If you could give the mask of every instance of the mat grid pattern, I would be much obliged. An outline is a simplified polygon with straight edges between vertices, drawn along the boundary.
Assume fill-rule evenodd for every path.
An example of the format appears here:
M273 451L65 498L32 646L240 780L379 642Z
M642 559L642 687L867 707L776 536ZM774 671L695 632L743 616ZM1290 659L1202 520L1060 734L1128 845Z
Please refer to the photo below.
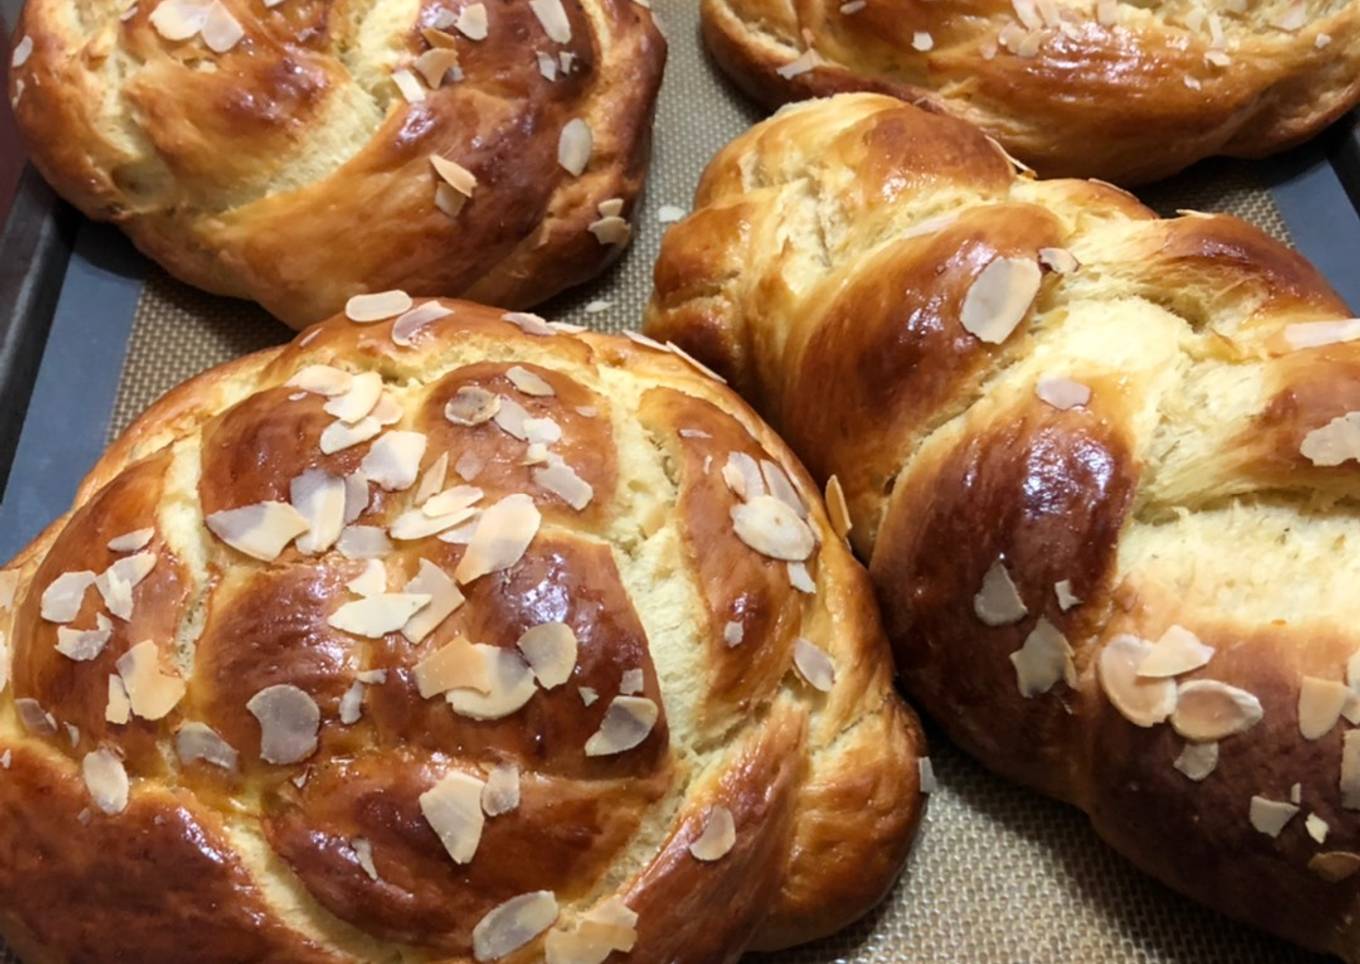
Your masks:
M890 962L1231 962L1235 964L1304 964L1320 960L1201 909L1139 874L1094 837L1081 813L1002 782L959 753L934 732L931 751L941 786L932 798L923 830L905 874L880 908L860 923L828 940L780 954L752 955L751 964L886 964ZM670 34L671 54L658 113L655 156L647 195L636 219L635 240L621 260L601 279L540 309L545 316L611 331L636 325L650 290L651 272L663 230L655 215L663 203L686 207L698 175L715 151L761 116L716 74L697 43L697 17L693 0L653 0ZM206 295L175 282L157 269L151 274L138 309L110 431L112 437L159 394L205 367L285 341L291 333L254 306ZM1140 195L1163 214L1184 208L1235 213L1287 240L1286 228L1272 200L1244 163L1213 161ZM609 302L603 311L585 311L593 300Z

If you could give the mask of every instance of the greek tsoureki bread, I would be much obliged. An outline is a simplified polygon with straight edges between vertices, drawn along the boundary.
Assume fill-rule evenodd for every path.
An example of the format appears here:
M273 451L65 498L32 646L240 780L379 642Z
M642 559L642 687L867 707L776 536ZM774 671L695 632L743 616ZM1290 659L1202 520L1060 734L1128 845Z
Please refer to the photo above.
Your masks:
M701 0L705 37L718 63L747 91L768 105L850 90L882 91L968 119L999 139L1009 152L1049 176L1076 175L1133 183L1166 176L1214 153L1257 158L1293 145L1316 133L1360 101L1360 5L1352 0L1224 0L1128 3L1111 0L850 0Z
M350 304L362 325L339 317L280 347L213 370L172 391L137 421L95 466L72 508L4 571L0 629L6 630L8 682L0 706L0 931L30 961L554 961L733 961L746 948L776 948L831 932L867 910L896 878L920 818L924 747L915 718L891 688L891 663L866 576L832 527L803 469L738 397L676 355L614 336L590 335L458 301L410 303L394 292Z
M854 94L793 106L732 143L706 170L690 217L665 235L647 329L711 363L758 405L818 477L837 476L909 692L959 743L997 771L1083 808L1106 840L1146 870L1196 899L1312 947L1360 960L1355 913L1360 874L1360 705L1347 683L1359 686L1360 325L1307 262L1249 225L1229 217L1193 214L1163 221L1123 192L1095 182L1023 178L977 129L876 94Z
M647 9L628 0L371 0L359 4L324 0L131 0L100 3L29 0L14 35L10 95L31 157L56 190L91 217L115 221L148 254L179 278L213 292L253 299L296 328L336 313L354 293L398 287L455 294L514 307L529 306L594 275L618 254L629 237L628 219L644 177L665 48Z

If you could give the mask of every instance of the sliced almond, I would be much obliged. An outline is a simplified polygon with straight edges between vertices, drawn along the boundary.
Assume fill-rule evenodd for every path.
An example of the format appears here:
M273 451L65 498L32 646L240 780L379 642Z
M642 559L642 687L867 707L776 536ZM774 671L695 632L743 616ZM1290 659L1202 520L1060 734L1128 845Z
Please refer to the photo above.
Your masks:
M1314 854L1309 861L1307 868L1328 882L1336 883L1349 878L1360 870L1360 854L1341 851Z
M107 548L114 552L136 552L145 548L154 536L155 532L153 526L128 532L112 539L107 544Z
M361 463L360 469L368 480L376 483L388 491L399 491L408 488L415 483L427 443L427 438L423 433L393 430L386 432L375 441Z
M422 558L419 563L419 572L404 587L405 594L426 595L431 599L428 604L417 611L402 627L402 633L411 643L419 643L432 632L454 611L464 602L464 596L453 581L442 568Z
M1179 625L1172 625L1152 647L1148 656L1137 668L1138 675L1142 677L1172 677L1195 670L1207 664L1216 652L1215 648L1202 643L1194 633Z
M1289 803L1269 799L1256 795L1251 798L1249 812L1250 822L1254 829L1271 837L1278 837L1283 828L1299 812L1299 807Z
M530 496L517 493L505 497L484 510L479 519L472 538L455 571L455 579L461 584L466 584L489 573L504 570L518 563L537 533L541 522L541 515Z
M431 602L431 595L423 593L382 593L344 604L328 617L328 625L351 634L368 638L379 639L387 634L401 630L416 613Z
M85 594L89 587L95 583L96 577L94 572L87 570L62 573L48 584L41 597L40 609L42 618L48 621L58 623L66 623L76 618L82 607Z
M374 416L368 416L351 425L338 420L327 426L320 435L319 446L323 454L332 454L374 438L382 431L382 424Z
M638 915L625 905L619 897L611 897L586 913L574 927L559 927L549 933L545 946L547 964L599 964L607 959L613 951L631 952L636 944Z
M832 527L838 536L843 539L847 538L852 528L852 522L843 489L837 476L833 474L827 480L825 492L825 500Z
M632 696L616 696L610 704L597 732L588 739L585 746L585 755L590 756L614 755L635 748L647 739L659 718L659 709L656 703L647 698Z
M519 365L515 365L506 370L506 376L517 390L527 395L538 397L550 397L555 395L555 391L547 381L537 374Z
M403 347L413 347L416 334L438 319L454 314L453 310L444 306L438 302L432 300L424 302L399 316L393 324L391 334L392 342ZM439 51L427 51L427 54L433 54Z
M349 389L342 394L331 397L323 406L324 411L349 424L353 424L371 413L378 401L383 389L382 376L377 372L362 372L353 377Z
M744 637L744 627L742 623L734 621L728 621L724 626L723 636L725 644L730 648L740 645Z
M1263 715L1261 704L1254 695L1242 689L1214 680L1199 679L1182 684L1179 689L1174 712L1170 716L1171 725L1179 735L1193 741L1202 742L1221 739L1245 731L1259 722Z
M783 502L796 512L801 519L806 520L808 515L806 506L783 468L769 459L761 459L759 465L761 476L769 495Z
M356 679L341 697L338 707L338 716L341 724L348 726L358 722L362 714L362 706L364 695L364 684Z
M589 706L598 700L598 693L595 689L588 687L578 687L578 692L585 706Z
M246 704L248 711L255 716L261 727L260 756L266 762L274 764L289 764L298 762L312 755L318 746L317 734L320 722L319 708L310 695L292 684L277 684L258 691Z
M466 482L471 482L475 480L485 466L485 461L478 453L469 449L461 454L453 466L457 475Z
M1360 410L1334 418L1324 426L1310 431L1304 438L1300 446L1300 452L1316 466L1325 467L1337 466L1351 459L1360 460Z
M1301 803L1302 793L1302 784L1296 781L1290 788L1290 802L1297 804Z
M473 949L475 959L479 962L493 961L506 956L527 944L552 925L558 915L558 905L551 891L537 891L520 895L500 904L485 915L473 929Z
M308 520L290 504L276 501L266 501L233 509L223 510L208 515L205 520L208 529L229 546L251 557L264 561L273 561L295 537L307 531Z
M472 689L484 694L491 692L493 672L496 668L494 657L488 652L492 647L475 646L460 636L427 656L414 666L413 674L421 697L428 699L455 689Z
M633 668L622 673L618 691L622 694L635 694L643 691L645 684L645 678L643 670L639 668Z
M963 328L985 343L998 344L1004 342L1026 316L1040 288L1042 274L1037 263L1029 258L999 257L990 262L976 278L966 294L962 305L960 318Z
M708 812L702 833L689 844L688 850L698 860L708 862L719 860L730 852L735 842L735 825L733 817L729 809L720 805L711 808Z
M422 473L412 500L418 506L424 506L428 500L443 490L446 481L449 462L449 452L444 452ZM441 513L437 511L425 513L429 515L436 515Z
M98 809L107 814L118 814L126 808L129 796L129 780L121 759L108 749L100 748L86 755L82 761L82 777L93 802Z
M418 55L413 66L430 89L437 89L450 79L450 72L457 72L459 65L459 58L455 49L442 47L435 47Z
M556 333L552 326L540 316L529 312L507 312L501 316L503 320L514 325L527 334L538 336L552 336Z
M404 513L394 520L389 530L390 537L402 541L412 541L441 533L473 518L478 511L470 506L442 515L430 516L422 509L414 509Z
M11 58L11 68L17 69L23 66L28 60L32 53L34 47L34 43L31 36L25 35L15 44Z
M1016 670L1019 690L1022 697L1029 698L1046 693L1060 681L1065 681L1069 687L1076 687L1076 675L1072 649L1064 635L1044 617L1040 617L1035 627L1026 638L1021 648L1009 655Z
M244 28L225 5L218 0L214 0L208 7L200 32L206 46L215 53L224 53L233 48L245 35Z
M1347 731L1343 734L1343 749L1341 762L1339 786L1341 794L1343 808L1351 810L1360 810L1360 729Z
M229 771L236 769L238 762L238 753L212 728L200 722L186 722L176 731L175 741L176 751L181 764L187 765L200 760Z
M348 391L352 383L353 377L350 373L331 366L318 364L308 366L300 370L285 383L286 387L298 388L309 393L330 396L340 395Z
M13 608L14 599L19 585L19 571L11 569L12 570L0 570L0 610L9 610Z
M138 716L151 721L162 719L180 702L186 690L185 680L161 672L159 651L154 641L146 640L132 647L120 656L116 662L116 667L125 687L132 712Z
M548 622L531 627L518 638L517 645L541 687L551 689L564 683L569 679L576 665L578 646L577 638L569 625L561 622Z
M1091 389L1086 385L1064 376L1045 376L1040 378L1036 384L1035 393L1040 400L1056 409L1065 410L1084 406L1090 401Z
M76 630L62 625L57 630L58 641L56 645L56 651L74 661L90 661L101 653L112 634L112 624L103 613L97 613L96 618L96 629Z
M829 693L833 687L835 679L835 666L830 656L822 649L803 637L797 637L794 642L793 653L794 665L801 677L816 690Z
M290 503L308 525L308 529L297 539L297 549L307 555L326 551L337 541L344 526L346 495L345 481L320 469L309 469L293 479L290 484Z
M534 483L543 489L556 495L575 510L581 511L592 501L594 494L593 487L578 475L576 471L559 458L550 458L547 465L533 470L532 475Z
M803 561L810 556L815 546L815 538L812 531L787 504L772 496L759 495L731 509L731 517L736 535L746 545L768 557L785 561Z
M1286 326L1283 333L1286 342L1292 350L1297 350L1348 342L1360 339L1360 318L1342 320L1291 324Z
M1327 822L1315 814L1309 814L1305 821L1305 828L1310 837L1320 844L1324 843L1330 829Z
M201 0L162 0L152 11L148 19L152 26L164 39L174 42L184 41L193 37L201 31L208 17L210 4Z
M570 22L561 0L530 0L530 6L549 38L558 44L565 44L570 42L572 35Z
M1056 247L1045 247L1038 250L1038 259L1040 263L1061 275L1073 274L1080 266L1076 258L1067 249Z
M582 118L573 118L564 125L560 134L558 148L558 164L574 176L580 176L589 164L593 146L593 138L590 126Z
M789 562L787 568L791 586L800 592L807 594L816 594L816 584L805 564L801 562Z
M131 619L133 607L133 590L156 567L157 553L144 551L116 561L96 577L95 585L111 614L125 621Z
M768 493L765 487L764 476L756 459L744 452L730 452L721 472L722 478L730 490L742 500L749 500Z
M472 197L478 181L475 175L463 166L452 160L433 153L429 158L431 164L440 178L458 193L468 198Z
M1140 677L1136 670L1150 654L1153 647L1148 642L1128 634L1122 634L1113 638L1101 651L1097 659L1098 677L1102 687L1112 705L1129 721L1140 727L1149 727L1163 722L1177 709L1177 687L1174 679Z
M513 763L503 763L495 766L488 776L480 797L483 812L489 816L498 816L513 811L518 807L520 798L520 776L518 767Z
M631 226L624 218L616 216L611 216L597 220L588 225L588 229L595 237L598 243L602 245L621 245L627 243L631 236Z
M455 28L470 40L479 41L483 40L489 35L489 25L487 11L483 3L471 3L462 8L454 24Z
M1219 756L1219 745L1216 741L1204 743L1186 743L1181 752L1173 762L1173 766L1190 780L1198 782L1208 777L1216 768Z
M485 423L497 415L501 405L500 397L482 388L475 386L461 386L444 408L445 419L456 425L473 426Z
M349 842L362 869L374 881L381 880L373 859L372 843L365 838L354 838Z
M411 71L403 68L393 72L391 76L392 81L405 101L411 104L419 103L425 99L425 91L420 82Z
M385 530L372 526L349 525L344 528L336 545L337 551L350 560L379 558L385 556L394 550Z
M1352 690L1341 682L1305 675L1301 682L1298 705L1299 729L1305 740L1316 740L1330 732L1337 723L1349 698L1354 695Z
M917 758L918 780L921 794L932 794L938 789L938 782L931 759L927 757L921 757Z
M1066 612L1083 601L1073 592L1070 580L1062 580L1054 584L1054 591L1061 611Z
M44 710L37 700L30 698L19 698L14 701L16 711L26 730L37 735L55 735L57 731L56 721L52 714Z
M106 722L120 725L127 724L131 717L131 705L126 688L121 677L115 674L109 674L108 679L107 701L105 715Z
M489 668L489 689L484 693L472 688L454 688L445 695L455 713L477 720L500 719L517 712L532 698L536 691L533 672L515 650L473 643L473 648L483 655Z
M367 479L362 473L357 471L345 477L345 500L344 521L346 525L353 523L364 514L368 507L370 496Z
M459 192L445 182L441 181L436 186L434 201L436 208L452 220L456 220L467 202L468 196Z
M1028 611L1002 559L998 558L985 573L978 593L974 595L973 606L975 614L984 624L992 627L1012 624L1022 619Z
M345 313L350 320L359 323L372 323L392 318L411 309L413 303L411 297L403 290L388 290L380 292L361 294L350 297L346 302Z
M484 825L484 817L480 803L484 782L466 773L454 771L445 775L432 787L420 795L419 804L423 815L455 863L466 864L472 860L479 845Z

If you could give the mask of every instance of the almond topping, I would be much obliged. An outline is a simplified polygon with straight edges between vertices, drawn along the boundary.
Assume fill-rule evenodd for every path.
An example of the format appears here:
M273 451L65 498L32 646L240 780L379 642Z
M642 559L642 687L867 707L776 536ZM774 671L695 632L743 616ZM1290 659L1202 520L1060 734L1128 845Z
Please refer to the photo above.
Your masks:
M1254 829L1273 838L1278 836L1285 826L1299 811L1299 807L1289 803L1275 801L1256 795L1251 798L1249 813L1250 822Z
M260 690L246 704L248 711L255 716L261 727L260 757L267 762L274 764L289 764L298 762L312 755L316 751L320 716L319 708L313 699L301 689L290 684L277 684Z
M466 197L471 197L478 182L474 174L457 162L433 153L429 158L431 164L440 178L458 193Z
M435 47L425 51L417 57L413 65L416 71L424 80L427 86L434 90L440 88L449 77L450 72L454 72L454 79L458 78L459 58L456 50L444 47Z
M744 637L744 627L742 623L734 621L729 621L724 626L723 635L724 641L729 648L740 645Z
M1192 781L1201 781L1211 774L1217 765L1219 754L1219 745L1216 741L1204 743L1187 743L1173 763L1174 767Z
M125 621L131 618L133 607L133 590L155 567L158 557L154 552L145 551L118 560L95 578L95 585L111 614Z
M767 493L764 482L764 477L756 460L748 454L740 452L731 452L721 471L724 481L734 494L745 501Z
M1098 678L1112 705L1129 721L1140 727L1150 727L1166 720L1177 707L1177 686L1172 678L1145 678L1137 675L1137 668L1151 654L1152 646L1144 640L1128 634L1122 634L1113 638L1101 651L1098 658Z
M555 391L547 381L537 374L516 364L506 371L506 376L519 391L527 395L539 397L555 396Z
M1037 381L1035 391L1038 398L1054 408L1061 410L1069 410L1076 407L1083 407L1090 401L1091 389L1086 385L1069 378L1060 376L1044 376Z
M1073 652L1065 636L1044 617L1040 617L1035 627L1026 638L1021 649L1009 654L1016 671L1019 690L1022 697L1029 698L1048 692L1059 680L1064 680L1069 687L1076 688L1076 671L1073 661Z
M319 440L319 447L323 454L332 454L373 438L381 432L383 426L374 416L369 416L352 425L337 420L324 429Z
M822 649L803 637L797 637L794 642L793 655L794 664L800 676L813 688L822 692L831 692L835 678L835 666L829 655Z
M1054 591L1061 611L1066 612L1083 601L1073 593L1071 580L1062 580L1054 584Z
M175 741L176 751L183 766L201 760L226 770L235 770L238 762L238 753L212 728L200 722L187 722L182 725L176 733Z
M220 0L214 0L208 7L200 32L205 45L215 53L224 53L234 47L244 36L244 29L240 23Z
M394 430L386 432L375 441L361 463L360 469L369 481L375 482L388 491L401 491L414 484L419 473L420 463L426 449L427 439L424 433Z
M128 723L131 717L131 706L126 687L121 677L115 674L110 674L108 678L108 700L106 706L105 718L106 722L121 725Z
M477 512L475 508L468 506L446 514L431 516L426 513L423 508L410 510L397 517L392 523L389 532L392 538L402 541L416 540L440 533L473 518Z
M415 336L426 327L435 321L453 314L453 310L444 306L438 302L432 300L424 302L399 316L393 324L391 331L391 338L394 343L402 347L413 347ZM427 54L437 53L428 50Z
M558 905L551 891L536 891L515 897L495 907L478 922L473 931L473 946L475 959L479 962L493 961L508 955L531 941L553 924L558 915Z
M492 672L495 667L488 651L491 647L476 647L461 636L423 658L414 668L413 673L421 697L428 699L455 689L470 689L485 693L490 693Z
M229 546L249 556L264 561L273 561L293 538L307 531L309 522L292 505L276 501L267 501L232 509L218 511L206 517L205 522L210 531Z
M1038 259L1040 263L1061 275L1071 274L1079 268L1079 261L1066 249L1055 247L1045 247L1038 250Z
M75 630L62 625L57 630L58 641L56 645L56 651L74 661L88 661L98 656L103 650L112 634L112 624L103 613L96 613L96 629L90 630Z
M63 573L54 579L43 592L41 599L41 617L49 622L66 623L76 618L82 606L86 590L96 582L95 572L84 570Z
M483 40L488 36L489 26L486 6L479 2L468 5L461 10L454 25L457 30L470 40L479 41Z
M174 42L188 40L200 32L207 19L210 5L202 0L164 0L155 7L149 17L149 21L153 27L164 39Z
M481 780L460 771L453 771L442 778L432 787L420 795L419 804L423 815L455 863L466 864L472 860L479 845L484 825L484 818L480 804L484 784Z
M604 245L621 245L626 243L631 235L631 225L624 219L617 216L609 216L593 222L588 226L588 230L594 235L598 243Z
M1341 851L1314 854L1308 864L1308 868L1320 877L1329 882L1336 883L1353 876L1360 868L1360 854Z
M825 493L825 501L833 529L839 537L843 539L847 538L852 528L852 522L843 489L837 476L833 474L828 478Z
M45 711L37 700L30 698L19 698L14 701L16 710L21 722L28 731L38 735L54 735L57 731L55 719L49 712Z
M392 72L391 79L405 101L411 104L415 104L424 100L425 92L419 81L411 71L406 69L400 69Z
M1291 349L1296 350L1318 347L1360 339L1360 318L1342 320L1291 324L1284 328L1284 339Z
M107 545L109 550L115 552L136 552L145 548L154 536L155 530L152 526L126 533L110 540Z
M932 794L938 789L938 781L933 768L933 763L929 757L921 757L917 759L918 779L921 794Z
M419 643L432 632L455 610L463 603L465 598L453 581L442 568L422 558L419 563L419 573L404 586L405 593L415 595L427 595L430 601L410 618L401 629L403 634L411 643Z
M593 146L592 130L582 118L573 118L564 125L560 135L558 149L558 164L574 176L580 176L589 164Z
M104 813L113 814L122 812L127 806L129 794L129 781L122 760L108 749L101 748L86 755L82 761L82 774L84 782L96 807Z
M430 499L442 491L446 483L449 460L449 452L444 452L429 466L421 476L412 501L417 505L423 507ZM438 511L424 513L428 515L439 515Z
M614 755L634 748L647 739L659 717L659 709L656 703L647 698L632 696L617 696L611 701L598 731L589 738L585 745L585 755L590 756Z
M1264 713L1256 697L1245 690L1214 680L1198 679L1181 685L1174 711L1169 718L1172 726L1181 737L1198 742L1217 740L1245 731L1259 722Z
M362 706L364 695L364 686L362 682L356 680L342 695L338 705L338 716L341 724L348 726L357 722L362 717Z
M760 472L769 494L783 502L796 512L801 519L807 520L807 509L785 471L776 463L768 459L762 459L759 464Z
M504 570L518 563L537 533L541 522L541 515L529 496L517 493L505 497L486 509L479 518L474 534L455 571L455 579L461 584L466 584L488 573Z
M993 627L1012 624L1022 619L1028 612L1008 571L1002 558L998 557L984 575L980 590L974 597L973 606L976 616L986 625Z
M611 897L585 914L574 928L556 928L548 936L545 946L547 964L602 964L614 951L629 952L634 948L637 936L636 927L638 916L617 897Z
M1304 739L1317 740L1331 731L1338 721L1349 697L1355 694L1341 682L1310 676L1304 676L1301 683L1298 706L1299 728Z
M416 613L431 602L431 595L424 593L382 593L346 603L329 616L328 625L351 634L368 638L379 639L385 635L402 629Z
M482 790L480 799L483 812L489 816L497 816L513 811L518 807L520 798L520 777L518 767L513 763L503 763L493 768Z
M1343 749L1341 762L1339 788L1341 793L1343 809L1360 810L1360 729L1346 731L1343 735Z
M731 517L736 535L746 545L768 557L785 561L803 561L811 555L815 545L815 538L811 530L786 503L769 495L757 495L749 501L731 508Z
M537 336L551 336L555 334L555 330L541 316L528 312L508 312L502 315L502 319L514 325L527 334Z
M566 682L575 668L579 642L570 626L562 622L548 622L531 627L520 636L517 645L531 669L540 686L545 689L552 689Z
M445 695L455 713L477 720L499 719L516 712L530 700L536 691L533 672L515 650L472 643L474 650L481 654L489 670L489 689L483 693L471 688L454 688Z
M1337 466L1350 459L1360 460L1360 411L1354 411L1332 419L1327 425L1310 431L1304 438L1299 451L1315 465L1323 467Z
M996 258L985 267L970 286L962 305L960 318L963 328L985 343L998 344L1004 342L1026 316L1040 288L1042 274L1036 262L1027 258Z
M550 456L547 466L532 470L532 477L535 484L560 498L576 511L581 511L590 503L594 495L593 487L559 457Z
M790 583L794 589L807 594L816 594L816 585L804 562L789 562L787 567Z
M1195 670L1207 664L1216 651L1214 647L1203 644L1195 634L1179 625L1172 625L1152 647L1148 657L1136 668L1140 677L1172 677Z
M642 668L633 668L622 673L618 691L623 694L635 694L643 691L645 684L645 678Z
M1309 814L1305 821L1305 828L1309 835L1319 844L1324 843L1329 830L1329 826L1327 822L1315 814Z
M25 35L18 41L13 50L11 60L11 67L15 69L23 66L28 60L33 50L34 44L33 40L31 36Z
M298 388L309 393L330 396L340 395L348 391L354 378L350 373L334 367L325 365L310 365L300 370L285 383L286 387Z
M380 373L369 371L352 377L349 389L342 394L331 397L323 406L323 410L348 424L353 424L371 413L378 401L383 389L383 381Z
M475 426L488 421L498 414L501 406L500 397L482 388L475 386L463 386L458 389L454 396L446 405L444 411L445 418L453 424L468 426Z
M721 805L710 808L702 833L690 843L688 849L696 859L707 862L716 861L730 852L735 842L735 826L733 817L729 809Z
M549 38L560 45L570 42L572 35L570 22L561 0L530 0L530 6Z
M117 659L116 666L127 692L132 712L139 717L154 721L165 717L181 700L187 688L183 679L160 672L159 650L153 641L147 640L132 647Z
M297 550L306 554L315 554L329 549L339 537L344 525L346 486L343 479L316 468L305 471L290 482L290 503L309 527L297 540Z
M380 292L355 295L346 300L345 313L350 320L359 323L372 323L392 318L409 310L413 303L411 298L406 292L399 290L389 290Z
M335 548L343 555L350 560L379 558L392 552L393 547L384 530L373 526L350 525L343 529Z

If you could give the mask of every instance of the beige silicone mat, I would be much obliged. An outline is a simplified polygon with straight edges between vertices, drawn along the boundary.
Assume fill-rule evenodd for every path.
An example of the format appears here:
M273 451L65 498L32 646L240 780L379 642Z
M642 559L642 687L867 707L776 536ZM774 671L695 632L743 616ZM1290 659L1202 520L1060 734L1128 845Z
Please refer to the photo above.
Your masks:
M1039 962L1304 962L1316 959L1196 907L1135 872L1100 843L1077 812L1000 782L935 736L931 747L942 786L932 799L925 826L906 872L886 904L860 924L829 940L794 951L759 958L763 962ZM699 48L694 0L652 0L671 38L670 58L658 114L654 164L632 247L603 279L542 309L546 316L607 329L636 326L650 288L650 272L663 230L655 215L662 203L685 206L702 167L717 149L761 116L718 77ZM289 332L253 306L202 295L155 272L140 302L111 430L115 432L162 391L202 368L287 339ZM1162 211L1184 208L1232 211L1284 238L1286 230L1271 199L1245 165L1214 162L1143 196ZM596 299L610 302L604 312L586 313L585 306Z

